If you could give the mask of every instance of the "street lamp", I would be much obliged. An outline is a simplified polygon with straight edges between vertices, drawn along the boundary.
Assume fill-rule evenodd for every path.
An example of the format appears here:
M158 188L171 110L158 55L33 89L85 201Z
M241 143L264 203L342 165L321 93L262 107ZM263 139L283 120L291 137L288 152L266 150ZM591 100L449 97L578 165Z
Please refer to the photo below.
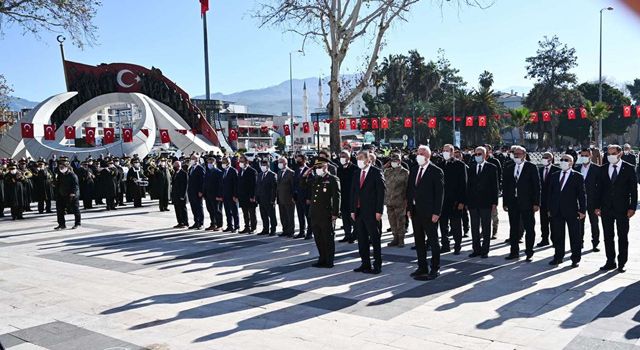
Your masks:
M602 102L602 25L603 11L612 11L614 7L607 7L600 10L600 30L599 41L600 45L599 54L599 89L598 87L599 102ZM603 144L603 129L602 131L603 125L601 118L599 121L599 126L598 141L599 149L602 150Z
M293 94L292 71L292 52L289 52L289 57L290 79L290 121L291 119L290 126L290 134L291 150L293 153L294 143L294 126L293 103ZM304 56L304 51L302 50L297 50L296 52L302 53Z

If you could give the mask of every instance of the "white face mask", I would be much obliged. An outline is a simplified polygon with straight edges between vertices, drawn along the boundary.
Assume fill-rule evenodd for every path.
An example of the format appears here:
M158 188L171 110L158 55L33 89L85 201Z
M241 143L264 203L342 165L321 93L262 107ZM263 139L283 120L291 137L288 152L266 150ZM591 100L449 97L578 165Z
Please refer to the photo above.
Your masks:
M316 175L321 177L325 175L325 170L322 168L319 168L315 169L315 171Z
M133 167L137 169L141 166L140 165L139 163L135 163L134 165L133 163Z
M208 169L212 169L214 168L214 164L212 163L207 163L207 167Z
M247 160L252 162L253 160L254 162L255 157L247 157Z
M445 161L450 159L451 157L451 153L447 151L446 151L442 153L442 155Z
M514 157L513 159L516 165L517 163L518 165L522 163L524 161L520 158L516 158Z
M426 162L426 157L423 155L417 155L416 159L417 163L421 166L425 164Z
M543 159L542 162L543 160L543 164L545 167L550 165L551 163L552 162L548 159Z
M560 168L564 171L568 170L572 167L569 166L572 165L568 162L560 162Z
M346 165L347 163L347 158L340 157L342 158L340 158L340 162L342 165Z
M166 165L166 162L160 162L160 166L163 167L167 166Z
M614 165L618 163L619 159L617 155L608 155L607 158L609 163Z
M513 160L515 157L513 153L510 153L509 156L509 158Z
M193 166L197 163L196 162L195 160L190 160L190 165Z
M65 167L63 168L59 168L59 171L64 174L65 173L69 170Z
M229 166L229 164L225 163L222 164L223 169L227 169Z
M630 151L629 150L625 150L624 153L626 155L630 154Z
M263 172L267 172L268 168L268 167L263 165L261 166L260 167L261 171Z
M578 164L588 164L590 161L589 157L581 156L579 156L578 159Z
M398 168L400 165L400 163L395 161L393 162L391 162L392 169L393 168Z
M15 175L17 173L17 169L13 169L9 171L11 172L10 173L13 175Z
M283 168L284 170L285 165L282 163L278 163L278 168L282 170Z
M363 160L357 160L357 164L360 169L364 169L366 166L365 161Z
M474 156L475 160L476 163L479 164L483 162L484 161L484 157L482 156Z
M239 163L239 165L241 169L245 169L246 167L246 163Z

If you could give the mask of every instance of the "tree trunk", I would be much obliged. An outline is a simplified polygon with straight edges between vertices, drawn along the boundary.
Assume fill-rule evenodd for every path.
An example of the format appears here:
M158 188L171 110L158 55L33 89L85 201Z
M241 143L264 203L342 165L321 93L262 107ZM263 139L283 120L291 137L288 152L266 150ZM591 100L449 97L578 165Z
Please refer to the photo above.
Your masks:
M524 127L518 127L519 137L519 141L521 146L526 147L525 145L524 132Z
M340 114L341 114L339 90L339 68L335 68L335 62L332 66L331 79L329 83L330 87L330 97L329 106L332 123L330 125L330 148L332 152L339 153L341 146L341 141L339 125Z
M592 121L592 136L591 138L593 142L597 145L598 145L599 126L599 122L597 120L593 120L595 121Z

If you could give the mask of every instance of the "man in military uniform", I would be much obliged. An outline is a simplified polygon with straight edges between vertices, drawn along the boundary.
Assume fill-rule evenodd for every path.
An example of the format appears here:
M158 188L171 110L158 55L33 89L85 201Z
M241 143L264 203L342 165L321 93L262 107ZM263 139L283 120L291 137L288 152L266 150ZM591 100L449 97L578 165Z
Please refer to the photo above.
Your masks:
M168 207L171 196L172 175L171 166L167 163L167 159L163 157L159 159L158 167L153 166L153 175L148 175L149 179L153 178L154 182L156 196L159 200L159 207L160 211L170 211ZM154 164L153 162L150 164Z
M15 164L11 163L8 167L8 171L4 177L4 185L5 205L11 208L11 215L13 220L23 220L24 204L24 187L26 180L21 172L17 168Z
M140 161L138 158L134 158L132 162L132 167L129 168L126 175L127 190L126 192L128 196L132 199L135 207L142 207L142 198L146 198L146 193L145 189L148 184L148 180L143 171L140 165Z
M94 182L95 176L92 169L90 167L88 161L82 161L81 166L76 172L78 177L80 188L80 193L83 204L83 209L92 209L93 207L94 190L95 186Z
M44 160L39 160L37 163L37 169L33 177L33 190L34 200L38 202L38 212L41 214L45 212L51 213L51 202L53 194L53 189L52 184L53 180L53 176L45 164Z
M387 207L387 213L393 236L393 240L387 244L390 246L404 247L404 238L406 231L406 188L409 175L409 171L401 166L401 159L399 154L393 152L390 156L389 167L384 171L384 175L387 185L387 190L385 194L385 203Z
M66 212L74 215L75 222L72 228L73 230L81 226L81 217L79 209L79 184L77 176L71 169L68 161L62 159L58 161L58 172L55 183L55 194L57 218L58 225L54 230L61 230L66 228L65 215Z
M330 268L334 267L335 246L334 233L334 227L335 221L340 214L340 183L336 176L329 173L327 160L322 158L317 158L312 169L308 169L304 175L304 186L310 188L311 203L310 206L310 215L313 235L319 254L318 261L312 265L313 267Z

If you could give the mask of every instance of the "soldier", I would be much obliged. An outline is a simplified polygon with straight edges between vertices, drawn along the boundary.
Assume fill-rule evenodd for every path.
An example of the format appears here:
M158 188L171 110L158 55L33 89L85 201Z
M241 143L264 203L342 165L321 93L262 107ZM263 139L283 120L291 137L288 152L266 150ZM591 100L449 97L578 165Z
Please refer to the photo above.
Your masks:
M80 195L83 202L83 209L93 209L92 202L94 195L94 190L95 186L94 182L95 176L92 169L89 166L89 161L82 161L81 166L77 171L80 189Z
M126 177L127 191L128 196L132 199L135 207L142 207L142 198L146 197L145 189L148 184L148 180L145 176L144 172L140 166L140 161L138 158L134 158L132 163L132 167L128 169Z
M128 168L125 163L115 156L112 160L113 160L113 165L116 171L116 192L115 201L117 206L125 206L124 199L124 194L126 191L126 175Z
M31 171L27 168L27 164L26 159L23 158L19 160L17 170L22 174L23 180L23 190L22 194L23 198L22 200L23 206L23 211L28 212L32 211L30 205L32 201L33 189L33 184L32 179L33 175Z
M159 199L159 207L160 211L170 211L168 207L171 193L172 175L171 169L167 164L167 159L163 157L159 159L159 163L157 168L155 167L155 163L152 162L149 167L150 172L148 176L149 180L153 179L155 188L154 191L157 199Z
M37 169L33 178L33 186L34 184L33 192L34 200L38 202L38 211L41 215L46 210L47 213L51 213L51 202L53 195L53 189L52 185L53 181L53 176L46 166L44 160L39 160L37 163Z
M387 207L387 213L393 236L393 240L386 245L390 247L396 246L400 248L404 247L404 238L406 231L406 188L409 175L409 171L401 166L401 159L399 154L394 153L389 156L390 162L390 166L384 171L384 175L387 185L387 190L385 194L385 203Z
M334 265L335 248L334 229L335 221L338 217L340 213L340 183L336 176L329 174L328 165L328 160L321 158L317 158L312 169L308 169L304 175L304 186L310 188L311 194L310 215L313 234L319 254L318 261L311 266L331 269ZM315 171L314 177L310 172Z
M112 160L102 161L100 165L100 171L98 175L99 181L99 187L102 192L102 197L104 197L106 201L106 210L116 210L115 199L116 199L118 180L118 172Z
M23 220L24 204L24 187L26 180L15 164L11 163L8 167L8 171L4 177L5 200L6 206L11 207L11 212L12 220Z
M65 217L65 212L68 212L74 215L75 222L72 228L73 230L81 226L81 218L79 208L79 184L77 176L70 168L68 161L62 159L58 161L58 172L55 183L55 194L57 218L58 225L54 230L61 230L66 228Z

